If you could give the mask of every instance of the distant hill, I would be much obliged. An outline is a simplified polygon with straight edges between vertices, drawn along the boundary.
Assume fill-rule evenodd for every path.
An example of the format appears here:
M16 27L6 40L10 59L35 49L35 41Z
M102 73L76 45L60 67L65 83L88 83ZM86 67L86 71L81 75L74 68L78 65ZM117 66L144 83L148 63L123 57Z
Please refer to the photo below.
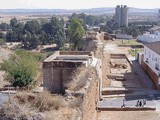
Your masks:
M75 12L78 13L94 14L114 14L115 12L115 8L94 8L90 9L77 9L73 10L63 9L2 9L0 10L0 14L71 14ZM132 15L132 14L135 15L156 15L158 13L158 9L147 9L133 8L129 8L129 14Z

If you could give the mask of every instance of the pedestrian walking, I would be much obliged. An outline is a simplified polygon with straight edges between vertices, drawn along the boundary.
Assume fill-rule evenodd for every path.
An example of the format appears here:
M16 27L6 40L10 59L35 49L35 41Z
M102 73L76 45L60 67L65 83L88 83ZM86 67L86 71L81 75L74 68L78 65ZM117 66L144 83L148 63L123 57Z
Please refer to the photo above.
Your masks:
M136 106L137 107L139 107L139 103L140 101L138 99Z
M147 100L143 99L143 105L146 105L146 101Z
M139 106L140 107L142 107L142 101L140 99Z
M123 99L123 105L121 106L122 108L125 107L125 99Z

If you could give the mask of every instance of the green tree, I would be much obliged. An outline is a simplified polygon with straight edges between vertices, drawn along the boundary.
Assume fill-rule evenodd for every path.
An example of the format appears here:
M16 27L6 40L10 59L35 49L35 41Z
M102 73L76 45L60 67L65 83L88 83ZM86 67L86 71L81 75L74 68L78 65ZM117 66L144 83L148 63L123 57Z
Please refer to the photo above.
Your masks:
M3 23L3 21L0 25L0 29L4 31L8 29L9 27L7 23Z
M46 33L52 37L53 38L48 40L54 40L49 42L51 43L55 43L59 46L57 47L62 47L64 43L64 28L63 21L58 19L59 18L53 17L52 17L49 23L47 23L43 25L43 29L45 32Z
M91 15L87 15L83 13L79 14L74 13L69 17L70 21L72 18L78 18L83 20L84 22L83 26L84 26L85 29L86 25L93 26L95 25L96 26L100 24L101 23L106 23L106 16L102 15L97 16Z
M30 32L25 32L27 33L23 36L24 38L22 40L22 44L24 48L29 48L30 46L31 34Z
M16 26L18 22L16 18L15 17L11 19L10 22L10 27L12 28Z
M1 32L0 33L0 39L5 39L5 34Z
M10 21L10 26L11 29L8 30L6 35L5 36L6 40L9 42L22 42L22 46L25 48L35 48L39 45L46 44L51 44L56 43L58 47L58 48L62 47L65 41L64 28L64 23L63 19L59 20L58 18L54 17L53 16L49 22L46 22L49 20L44 19L39 22L41 23L40 25L38 21L35 20L27 21L25 24L18 22L16 18L12 18ZM2 26L3 27L4 27L3 23ZM0 35L1 39L3 36L1 37Z
M39 44L39 37L35 34L33 34L30 40L30 48L36 48Z
M72 19L68 27L68 31L69 37L70 40L73 45L73 49L76 50L81 50L83 46L83 42L82 38L85 32L84 28L83 28L81 20L76 18L72 18Z
M0 64L0 69L6 71L8 74L9 75L5 78L10 81L11 84L15 87L26 87L32 84L33 82L34 84L34 78L37 74L38 68L38 63L36 59L28 52L22 51L18 51L17 50L16 55L12 55L9 60L5 60L4 62Z
M11 29L7 31L6 37L7 41L12 42L21 42L23 38L23 30L24 26L23 23L17 22L16 18L12 18L14 19L11 19L10 23Z
M18 68L20 69L15 69L13 73L11 74L13 77L11 82L14 87L21 87L19 88L24 87L25 87L29 85L33 82L33 77L29 74L25 68L21 67Z
M44 45L48 43L48 38L46 32L43 30L42 30L39 36L39 43L42 45Z
M26 32L26 31L31 33L32 34L38 34L38 33L40 30L40 23L39 25L38 21L34 20L30 21L27 21L24 27L24 31Z
M9 42L14 42L15 38L15 35L12 30L8 30L6 36L6 40Z

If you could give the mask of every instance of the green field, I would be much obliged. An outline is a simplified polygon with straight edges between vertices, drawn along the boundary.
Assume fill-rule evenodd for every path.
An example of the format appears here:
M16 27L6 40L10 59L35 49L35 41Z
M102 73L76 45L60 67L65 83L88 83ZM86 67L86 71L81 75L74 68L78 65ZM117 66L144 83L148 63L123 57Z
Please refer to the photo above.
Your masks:
M117 43L119 45L144 45L142 43L138 42L135 40L118 40Z
M136 56L136 53L139 52L143 52L145 50L143 49L134 49L136 50L132 49L127 51L129 52L129 54L133 56Z

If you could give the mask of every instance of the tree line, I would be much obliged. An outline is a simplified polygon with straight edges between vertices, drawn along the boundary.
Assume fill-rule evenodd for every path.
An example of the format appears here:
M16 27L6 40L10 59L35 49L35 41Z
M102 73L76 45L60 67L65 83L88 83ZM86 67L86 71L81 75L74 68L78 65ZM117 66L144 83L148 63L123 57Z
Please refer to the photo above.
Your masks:
M42 45L53 44L53 43L57 44L58 49L59 48L64 46L65 42L69 42L71 45L71 50L81 50L83 45L83 43L82 38L85 33L85 24L84 20L79 18L73 17L71 17L67 23L66 22L67 26L65 30L64 25L65 24L63 19L58 19L57 17L53 17L47 22L39 22L36 20L32 20L28 21L25 23L19 22L16 18L12 18L10 21L10 24L2 23L0 25L0 29L2 30L6 30L7 32L5 36L1 33L0 36L0 38L5 39L6 42L22 42L22 47L28 49L37 48L38 45Z
M139 35L144 33L154 26L158 24L156 22L146 21L139 21L141 22L137 21L133 22L129 22L128 27L124 26L120 26L119 28L117 21L116 23L115 19L110 19L112 20L109 20L106 22L105 31L109 33L116 33L117 30L122 30L120 31L124 34L132 35L133 37L137 37Z
M64 34L64 25L63 20L59 20L58 18L54 17L52 17L50 21L46 23L42 24L41 24L36 20L34 20L28 21L24 24L20 22L18 22L16 18L12 18L10 21L10 28L7 32L6 37L6 41L9 42L22 42L22 46L25 48L35 48L39 45L42 45L56 43L58 47L59 47L63 46Z
M98 26L102 23L106 23L107 17L103 15L96 16L94 15L87 15L83 13L79 14L73 13L69 18L69 19L76 18L82 19L84 23L84 27L85 25L94 26Z

